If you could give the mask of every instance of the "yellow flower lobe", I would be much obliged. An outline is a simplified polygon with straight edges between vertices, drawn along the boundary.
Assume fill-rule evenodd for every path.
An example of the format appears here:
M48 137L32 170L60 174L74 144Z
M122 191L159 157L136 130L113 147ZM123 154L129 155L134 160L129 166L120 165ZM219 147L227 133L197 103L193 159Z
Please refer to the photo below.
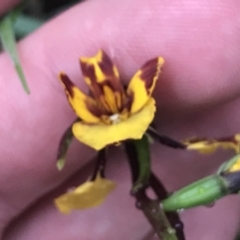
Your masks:
M64 194L54 200L57 207L61 212L66 214L72 211L72 210L76 210L85 209L98 206L105 200L109 193L110 193L115 189L116 185L115 183L107 179L103 178L102 178L99 173L94 181L88 181L78 187L74 190Z

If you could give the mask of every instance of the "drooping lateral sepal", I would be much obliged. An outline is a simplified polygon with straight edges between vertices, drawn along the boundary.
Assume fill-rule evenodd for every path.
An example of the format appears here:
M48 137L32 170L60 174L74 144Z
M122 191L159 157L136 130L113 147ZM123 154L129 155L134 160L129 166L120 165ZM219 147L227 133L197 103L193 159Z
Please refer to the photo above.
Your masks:
M79 210L89 208L96 207L102 204L109 193L110 193L115 189L116 185L115 183L107 179L103 178L102 178L99 173L94 181L88 181L79 186L74 190L62 195L59 197L55 199L55 203L58 209L63 213L68 213L73 210Z
M89 208L96 207L102 204L108 195L115 189L116 185L113 181L106 179L104 173L106 161L106 149L102 149L98 154L95 169L91 178L87 181L73 190L66 193L55 199L55 203L58 209L63 213L68 213L73 210L79 210Z
M213 139L203 138L192 138L188 140L183 141L183 143L187 145L187 150L195 150L201 153L205 154L212 153L218 149L219 148L227 149L231 149L235 150L236 153L238 153L240 149L240 134L235 134L237 135L226 137Z

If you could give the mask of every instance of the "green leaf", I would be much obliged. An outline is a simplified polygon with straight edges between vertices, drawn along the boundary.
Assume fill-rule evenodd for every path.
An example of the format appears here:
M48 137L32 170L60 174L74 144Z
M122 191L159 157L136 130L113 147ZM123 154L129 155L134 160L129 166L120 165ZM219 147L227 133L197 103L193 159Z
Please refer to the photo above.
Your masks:
M24 89L29 95L30 91L27 84L26 79L23 72L18 55L16 43L16 41L13 28L13 22L16 18L16 16L19 11L19 9L15 10L11 12L1 20L0 25L0 36L3 47L5 50L10 56L12 60L21 82Z

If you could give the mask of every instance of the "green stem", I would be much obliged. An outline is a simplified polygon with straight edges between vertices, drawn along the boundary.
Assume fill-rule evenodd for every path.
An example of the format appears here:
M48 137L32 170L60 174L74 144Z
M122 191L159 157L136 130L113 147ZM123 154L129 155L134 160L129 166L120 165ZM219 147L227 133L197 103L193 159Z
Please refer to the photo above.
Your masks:
M149 180L151 173L151 165L150 152L148 139L146 135L145 135L139 140L134 140L133 143L135 147L137 155L139 169L138 170L138 176L137 180L134 184L132 188L132 192L133 194L139 190L139 189L144 188L149 184Z
M164 240L178 240L175 229L173 229L168 219L160 205L158 200L153 200L148 197L146 193L146 186L143 186L147 183L136 185L139 181L141 179L145 181L147 176L151 175L150 166L150 155L148 142L146 142L147 137L143 136L145 137L138 142L132 141L125 142L125 146L132 175L132 180L134 184L136 192L132 191L132 193L136 200L136 205L144 214L153 228L159 239ZM142 167L147 165L147 170ZM145 165L145 161L149 162ZM147 157L145 160L144 156ZM148 181L149 183L149 176Z
M176 235L176 231L170 224L164 212L161 208L159 202L159 201L149 199L146 195L145 190L141 189L136 195L137 202L138 207L142 210L158 236L160 240L178 240L177 236Z

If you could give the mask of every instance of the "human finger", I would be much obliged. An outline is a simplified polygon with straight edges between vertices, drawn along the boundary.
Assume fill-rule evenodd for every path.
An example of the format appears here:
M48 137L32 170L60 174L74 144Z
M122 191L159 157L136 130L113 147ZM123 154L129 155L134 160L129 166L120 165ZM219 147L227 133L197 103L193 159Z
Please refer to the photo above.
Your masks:
M1 96L2 100L2 112L9 112L8 116L3 116L4 127L1 135L5 140L1 150L3 154L4 171L1 175L0 182L6 183L10 176L15 176L2 189L2 199L14 208L8 208L2 203L2 207L10 218L16 215L30 203L62 181L79 166L76 158L69 166L68 172L59 175L54 168L55 146L61 135L60 131L66 127L73 117L70 112L60 87L55 79L58 72L64 69L75 80L80 75L76 60L78 56L93 55L99 47L105 49L117 64L125 79L129 79L135 70L146 60L157 55L163 55L167 62L163 73L164 80L159 82L156 93L160 93L157 98L159 104L172 109L193 108L200 105L221 103L237 96L239 92L239 88L237 79L239 75L239 53L235 51L239 37L236 26L231 28L231 33L219 38L223 32L222 28L212 32L216 23L224 26L226 20L231 15L231 23L235 23L237 12L234 2L225 2L219 6L218 0L210 6L206 0L200 4L196 0L190 4L175 4L169 7L168 3L160 3L153 0L148 2L122 1L119 6L113 1L86 2L74 8L52 21L41 29L27 38L19 44L20 55L32 93L31 97L25 96L5 55L1 56L0 68L2 72L1 81L4 85ZM85 148L81 146L82 157L80 162L90 158ZM202 59L193 54L197 50L205 56L212 50L210 57ZM228 58L220 50L224 49L225 44L229 44L228 53L232 58ZM22 198L20 202L16 197L17 189L21 189ZM211 14L206 13L206 6L211 7ZM192 32L191 28L197 28L198 32ZM13 137L8 133L15 129ZM79 85L84 88L84 84L80 80ZM222 62L225 62L224 68L220 68ZM214 63L211 69L208 69L210 63ZM147 10L142 15L142 9ZM15 146L14 152L10 146ZM156 36L165 36L160 39ZM33 158L36 164L32 164ZM50 131L52 136L48 137Z
M18 4L21 0L0 0L0 7L1 5L0 10L0 15L1 15L8 10Z

